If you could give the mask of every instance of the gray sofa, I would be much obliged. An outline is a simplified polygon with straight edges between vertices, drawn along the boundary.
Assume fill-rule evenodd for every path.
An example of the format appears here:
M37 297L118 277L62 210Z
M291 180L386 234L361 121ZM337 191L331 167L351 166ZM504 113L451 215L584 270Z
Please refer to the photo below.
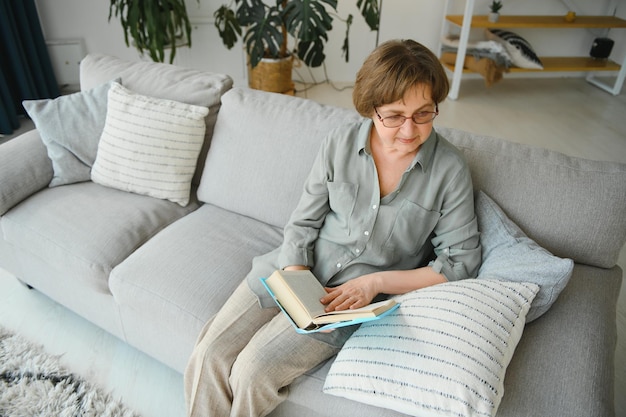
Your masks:
M38 130L33 130L0 146L0 265L23 282L181 373L202 326L217 310L250 269L252 258L280 245L283 227L298 199L301 187L323 135L336 125L360 119L353 111L322 105L303 99L232 87L230 77L147 62L128 62L104 55L88 55L81 64L81 90L86 91L119 76L123 85L139 93L209 107L205 142L192 183L191 202L186 205L106 187L87 181L49 188L54 170ZM435 125L436 130L463 151L470 165L475 188L485 191L527 235L556 256L575 260L572 278L551 308L543 316L527 324L506 374L504 395L497 416L613 416L614 349L616 342L616 304L623 272L615 263L626 238L626 165L587 160ZM400 413L322 393L322 388L332 360L294 381L288 398L271 416L394 416Z

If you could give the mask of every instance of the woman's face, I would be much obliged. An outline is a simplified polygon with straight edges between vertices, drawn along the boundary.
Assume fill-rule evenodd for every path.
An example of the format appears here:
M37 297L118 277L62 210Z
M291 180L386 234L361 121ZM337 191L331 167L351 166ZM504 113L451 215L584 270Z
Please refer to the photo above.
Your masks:
M431 133L433 125L432 119L423 124L415 124L410 117L418 117L421 112L435 112L436 106L431 97L431 87L424 84L419 84L409 90L402 99L390 104L386 104L375 109L372 117L375 125L376 135L384 148L408 154L415 154L423 143L427 140ZM394 116L407 117L399 127L386 127L381 119L388 125ZM431 114L421 114L423 118L435 117Z

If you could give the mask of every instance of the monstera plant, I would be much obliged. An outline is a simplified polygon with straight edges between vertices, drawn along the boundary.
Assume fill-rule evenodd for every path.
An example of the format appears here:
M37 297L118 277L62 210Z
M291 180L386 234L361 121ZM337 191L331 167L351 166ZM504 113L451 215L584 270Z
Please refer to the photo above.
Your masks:
M214 14L216 27L225 46L229 49L233 47L239 39L243 38L251 69L255 67L265 58L276 59L296 56L310 67L320 67L324 62L326 57L324 49L335 18L345 21L346 28L342 51L345 60L349 61L349 30L354 18L350 14L343 20L337 14L338 0L245 0L231 0L230 5L222 5ZM378 0L356 0L360 13L371 30L378 30L380 14ZM287 42L292 38L294 46L290 49Z
M186 6L184 0L110 0L109 15L109 22L113 16L119 16L124 32L124 38L127 46L131 45L130 38L132 38L132 43L142 54L146 51L152 60L158 62L163 62L165 58L165 49L171 50L169 62L173 63L177 46L191 46L191 25L189 21Z

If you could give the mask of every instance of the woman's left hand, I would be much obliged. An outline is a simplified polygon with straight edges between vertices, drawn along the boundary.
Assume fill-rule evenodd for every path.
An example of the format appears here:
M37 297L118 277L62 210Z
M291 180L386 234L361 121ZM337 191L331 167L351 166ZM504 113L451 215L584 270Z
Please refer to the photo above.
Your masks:
M363 307L369 304L379 292L377 282L374 275L365 275L351 280L337 287L331 288L325 288L328 294L320 300L326 307L327 312L340 310L353 309Z

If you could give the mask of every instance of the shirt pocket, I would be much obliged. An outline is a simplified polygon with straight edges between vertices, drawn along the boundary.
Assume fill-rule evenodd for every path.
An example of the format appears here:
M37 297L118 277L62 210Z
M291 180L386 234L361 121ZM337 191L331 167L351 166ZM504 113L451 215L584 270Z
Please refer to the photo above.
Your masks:
M426 241L431 235L435 227L441 216L439 212L426 209L415 203L408 200L404 200L397 213L390 235L385 243L385 247L411 255L418 253L421 249Z
M341 182L342 183L332 182L327 183L329 195L329 205L331 210L327 216L326 223L330 223L335 228L349 234L351 220L356 202L358 186L357 184Z

